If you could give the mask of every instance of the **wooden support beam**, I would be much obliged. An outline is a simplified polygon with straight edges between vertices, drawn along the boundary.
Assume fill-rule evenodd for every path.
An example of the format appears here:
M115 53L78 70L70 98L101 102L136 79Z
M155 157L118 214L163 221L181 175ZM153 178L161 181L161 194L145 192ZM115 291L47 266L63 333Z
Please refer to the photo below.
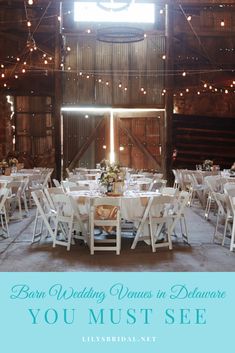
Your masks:
M172 130L173 124L173 75L166 75L165 80L166 93L165 98L165 120L162 134L164 138L162 146L163 164L163 172L166 179L171 183L173 182L172 166L173 142L173 134ZM166 72L171 72L174 66L173 61L174 54L172 42L173 38L174 18L173 5L166 5L165 9L166 13L166 66L165 68Z
M119 128L123 133L127 135L127 137L131 140L134 145L136 145L147 158L153 161L157 169L161 170L162 168L157 160L143 145L136 136L135 136L125 127L124 127L122 122L119 118Z
M55 65L54 92L54 117L55 135L54 139L55 147L55 174L57 179L61 181L61 117L62 95L62 78L61 65L60 67L61 61L61 31L60 24L55 19L57 26L56 25L55 44ZM60 4L57 4L57 9L58 13L61 13L61 9Z
M76 164L81 158L88 148L95 138L98 133L99 129L104 125L105 119L106 118L104 118L100 120L91 133L87 141L84 142L79 148L76 154L70 163L68 167L70 170L74 168L76 165Z

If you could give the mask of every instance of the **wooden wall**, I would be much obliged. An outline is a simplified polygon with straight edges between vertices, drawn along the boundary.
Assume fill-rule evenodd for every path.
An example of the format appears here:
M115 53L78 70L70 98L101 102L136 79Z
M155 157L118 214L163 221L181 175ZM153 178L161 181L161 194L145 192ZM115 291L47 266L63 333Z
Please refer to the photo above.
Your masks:
M54 167L54 125L52 117L52 102L51 97L39 97L17 96L15 99L15 115L16 137L16 150L19 151L27 167L40 166Z
M11 111L11 106L7 101L7 97L4 95L0 95L0 161L6 158L9 153L13 150L13 131L12 127L13 123L11 119L12 112Z
M127 107L134 106L136 107L151 106L162 108L164 105L164 100L162 94L164 87L164 61L162 57L165 52L165 37L160 35L155 34L148 37L143 41L130 44L116 44L104 43L96 41L94 37L85 36L81 37L72 35L65 35L66 46L71 49L65 58L65 68L63 86L63 103L66 105L81 104L91 104Z
M100 162L103 158L108 158L106 151L103 146L109 145L109 133L108 124L105 124L106 118L103 114L98 116L91 113L63 113L63 163L65 168L69 166L71 170L75 167L95 168L96 163ZM84 116L88 115L88 117Z
M107 106L127 108L134 107L145 107L164 108L165 102L162 94L164 87L164 73L165 61L161 58L165 52L165 35L153 33L143 41L129 44L111 44L97 41L94 36L65 34L65 46L70 48L65 57L63 77L63 105L68 106L78 105L83 106ZM163 142L163 118L149 117L145 113L136 117L130 116L123 119L115 115L115 146L116 158L122 165L140 169L161 169L162 163L161 146ZM93 167L104 158L109 158L109 119L105 120L104 128L100 130L90 143L86 151L79 160L71 164L74 158L82 148L85 140L89 141L89 137L97 119L84 119L84 115L74 114L65 114L64 119L64 126L63 130L64 140L64 167L73 166L82 166ZM124 151L120 151L120 146L124 147ZM103 150L103 145L107 146L107 149Z
M235 119L230 117L215 117L194 115L185 115L175 114L173 121L173 145L177 152L177 156L174 162L174 168L195 168L195 164L201 164L206 159L214 160L214 164L219 164L222 169L231 167L231 166L235 160Z
M162 149L163 121L163 117L160 113L158 116L152 117L133 118L133 117L117 118L115 139L116 137L116 146L117 158L122 166L123 165L137 169L158 170L162 170L162 154L161 156Z

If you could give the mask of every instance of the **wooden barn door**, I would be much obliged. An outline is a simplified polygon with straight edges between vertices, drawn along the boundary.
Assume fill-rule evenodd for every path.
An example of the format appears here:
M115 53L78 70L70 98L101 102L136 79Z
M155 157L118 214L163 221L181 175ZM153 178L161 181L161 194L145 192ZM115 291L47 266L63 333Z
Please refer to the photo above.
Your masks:
M130 116L127 110L124 115L117 112L113 114L114 120L114 143L115 161L124 166L136 169L157 170L163 170L162 159L164 146L163 127L164 116L163 112L155 112L153 116L143 113ZM63 153L64 169L68 167L71 170L76 167L94 168L102 159L109 159L110 155L110 114L108 113L101 115L77 112L75 113L67 112L63 114Z
M76 167L94 168L103 158L106 158L106 152L108 148L107 143L109 140L109 118L103 114L101 115L86 113L82 113L78 112L74 113L67 112L63 114L63 136L62 140L63 150L63 163L64 169L69 167L70 171Z
M120 164L126 166L136 169L158 170L162 170L162 146L163 142L162 125L163 116L159 115L154 117L116 117L115 122L115 143L116 157Z
M37 96L17 96L15 99L15 110L14 114L15 130L14 132L15 136L15 148L19 155L20 161L23 162L26 168L30 168L35 166L50 167L54 167L55 163L54 132L54 127L51 97Z

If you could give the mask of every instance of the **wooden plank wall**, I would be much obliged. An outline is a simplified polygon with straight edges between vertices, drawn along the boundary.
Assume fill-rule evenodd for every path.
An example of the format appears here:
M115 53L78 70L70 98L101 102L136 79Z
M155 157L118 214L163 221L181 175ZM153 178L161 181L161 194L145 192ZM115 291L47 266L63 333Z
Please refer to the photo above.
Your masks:
M89 117L85 119L85 114L77 113L63 113L63 149L64 153L63 158L63 163L65 168L69 166L76 154L79 149L89 138L92 132L95 128L97 124L100 120L104 118L103 116L96 116L88 113ZM107 132L107 127L99 129L95 138L88 148L79 161L75 166L78 167L94 168L96 163L98 163L105 157L105 151L102 147L110 141L106 141L105 137Z
M51 97L16 96L15 101L15 116L16 146L16 150L19 151L24 161L26 167L41 166L54 167L54 131L52 115Z
M196 164L201 164L206 159L210 159L214 161L214 164L220 164L221 169L230 167L235 160L235 119L230 117L217 117L197 116L183 115L175 114L173 118L173 145L177 152L177 156L173 166L176 168L193 168L194 170Z
M161 95L164 88L164 61L162 57L165 52L165 36L157 34L152 34L144 40L140 42L128 44L114 44L99 42L93 37L86 36L80 37L67 34L65 38L66 46L71 49L67 54L65 58L65 62L63 102L65 105L84 104L89 104L106 105L126 107L143 107L152 106L160 108L164 108L164 97Z
M159 115L159 118L155 117L131 118L121 118L121 128L116 133L115 137L117 140L117 158L121 165L134 168L135 169L160 170L159 166L161 166L161 149L162 139L161 128L162 121ZM122 129L123 128L128 130L129 136ZM133 136L136 141L134 141L129 137ZM124 148L123 150L120 150L120 146Z

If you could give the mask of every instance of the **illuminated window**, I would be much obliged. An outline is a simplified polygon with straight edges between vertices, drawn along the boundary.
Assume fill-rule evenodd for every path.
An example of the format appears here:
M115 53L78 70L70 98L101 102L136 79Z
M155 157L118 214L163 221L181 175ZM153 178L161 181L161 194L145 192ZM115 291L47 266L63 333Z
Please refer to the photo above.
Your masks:
M135 3L134 1L128 0L126 4L120 2L120 3L110 0L110 4L109 2L74 2L74 20L77 22L111 22L134 23L155 23L155 7L153 3Z

